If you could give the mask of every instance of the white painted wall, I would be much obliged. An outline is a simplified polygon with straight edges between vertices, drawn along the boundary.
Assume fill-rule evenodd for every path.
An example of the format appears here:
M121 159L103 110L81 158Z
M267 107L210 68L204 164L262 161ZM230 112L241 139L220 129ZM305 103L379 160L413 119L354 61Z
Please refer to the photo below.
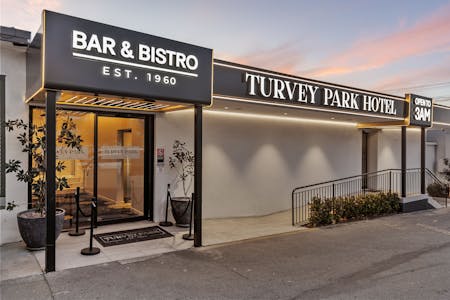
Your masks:
M437 171L437 162L436 158L437 146L439 146L435 143L433 143L427 142L426 149L426 168L427 168L433 172L436 173Z
M393 129L389 128L390 129L384 129L378 132L378 147L379 151L378 162L378 170L391 169L397 169L401 168L401 129L397 128ZM407 168L420 168L420 130L408 128L407 131Z
M367 143L367 173L376 172L378 169L378 142L379 132L371 132L368 134Z
M361 132L354 127L339 125L331 125L282 120L278 118L265 118L204 111L203 154L203 218L214 218L263 215L290 209L290 193L294 187L360 174L361 170ZM158 115L156 119L156 147L164 147L166 151L166 163L171 151L171 145L176 138L183 140L193 149L193 110ZM378 153L376 161L378 170L401 167L401 129L384 129L375 134ZM165 167L157 167L155 179L155 220L161 220L164 215L164 205L167 183L173 182L174 174L165 163ZM420 131L416 129L407 129L407 168L420 168ZM175 188L174 195L181 195L180 190Z
M154 220L159 221L163 220L165 213L165 207L167 191L167 184L171 184L171 196L183 196L182 187L173 185L176 183L176 173L168 167L168 161L170 155L171 157L173 141L177 139L187 143L187 147L192 151L194 150L194 144L193 140L194 136L194 114L193 110L182 110L184 111L179 111L167 113L160 115L156 115L155 122L155 148L165 148L165 163L162 165L156 165L156 156L155 159L155 181L154 204ZM169 211L169 217L171 217L171 213ZM193 184L191 190L193 192Z
M264 119L206 112L204 131L204 169L203 194L204 198L203 213L204 218L263 215L291 208L291 190L298 186L359 174L361 170L361 132L354 127L346 126L288 121L277 119Z
M289 209L291 204L290 195L294 187L361 173L361 132L354 127L334 125L323 125L275 119L264 119L206 112L204 113L203 156L203 218L264 215ZM156 117L155 128L155 147L164 147L166 152L166 163L171 151L171 146L175 138L180 138L188 143L193 151L193 110L169 113ZM164 205L167 183L173 182L174 174L165 163L165 167L157 167L155 178L155 220L161 220L164 215ZM180 195L180 190L175 189L174 195Z
M436 154L436 164L437 172L442 172L444 168L443 159L446 158L450 158L450 129L440 130L430 129L427 133L427 141L437 143Z
M6 75L6 113L5 120L20 118L28 122L28 110L27 106L24 102L26 81L25 48L12 46L10 43L0 42L0 51L1 55L0 64L0 73ZM18 230L16 216L17 212L27 209L27 185L23 183L18 183L13 173L6 175L6 202L14 201L19 206L13 211L0 210L0 244L18 241L21 239ZM21 152L16 136L12 133L6 132L6 162L10 159L17 159L27 164L27 155Z

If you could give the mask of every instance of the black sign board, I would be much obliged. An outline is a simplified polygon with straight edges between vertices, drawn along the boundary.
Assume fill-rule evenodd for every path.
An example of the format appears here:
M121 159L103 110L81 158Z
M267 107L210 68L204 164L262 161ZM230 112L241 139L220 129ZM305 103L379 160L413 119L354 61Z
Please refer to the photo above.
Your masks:
M413 94L406 94L406 98L409 103L410 111L409 115L410 119L409 125L413 126L428 127L432 127L433 113L433 103L432 98L429 98Z
M251 100L261 103L271 103L309 108L319 110L347 112L377 117L382 117L400 120L407 116L407 103L403 98L342 86L327 83L249 67L216 60L214 68L214 96L225 96Z
M208 105L211 101L212 49L205 48L99 23L69 16L49 11L44 11L43 16L44 58L43 87L48 89L67 90L132 97L147 99L157 99Z

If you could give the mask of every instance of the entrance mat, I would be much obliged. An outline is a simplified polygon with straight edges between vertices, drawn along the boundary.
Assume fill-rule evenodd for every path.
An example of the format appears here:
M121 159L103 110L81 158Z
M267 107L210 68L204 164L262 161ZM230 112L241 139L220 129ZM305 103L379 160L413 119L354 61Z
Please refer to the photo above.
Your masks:
M173 235L161 228L157 226L152 226L150 227L120 231L108 233L96 234L95 233L94 237L103 247L107 247L112 246L143 241L162 238L173 237Z

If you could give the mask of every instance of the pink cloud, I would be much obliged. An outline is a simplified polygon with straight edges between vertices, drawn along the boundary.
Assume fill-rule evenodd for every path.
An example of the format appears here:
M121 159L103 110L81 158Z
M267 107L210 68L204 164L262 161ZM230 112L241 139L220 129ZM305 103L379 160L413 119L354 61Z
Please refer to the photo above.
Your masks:
M61 0L28 0L24 1L10 0L1 0L0 15L1 15L2 25L30 31L34 33L38 28L41 22L41 13L43 9L58 10L61 8Z
M349 49L332 57L324 63L327 66L308 71L308 76L319 77L344 74L369 70L379 68L391 63L407 58L438 52L448 51L450 44L450 4L440 8L440 10L421 20L411 27L407 28L403 28L398 31L383 37L376 39L369 38L358 41Z
M434 88L446 86L449 86L450 74L450 59L447 59L440 64L432 66L428 68L415 70L415 71L404 72L388 78L380 82L374 89L387 92L396 92L399 94L403 94L406 92L410 92L413 90L426 90L430 88Z
M246 54L238 56L226 54L219 54L218 58L246 65L269 69L285 73L295 73L303 59L302 55L294 43L288 42L274 48L263 50L258 50L246 53Z

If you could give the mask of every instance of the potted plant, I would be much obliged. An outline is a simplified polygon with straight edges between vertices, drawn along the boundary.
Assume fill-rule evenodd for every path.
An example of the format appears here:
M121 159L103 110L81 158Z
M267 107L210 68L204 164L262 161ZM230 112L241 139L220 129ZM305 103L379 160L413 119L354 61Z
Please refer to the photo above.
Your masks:
M6 169L6 173L14 173L18 181L24 182L30 184L33 198L32 209L17 213L18 226L21 236L29 250L39 250L45 248L46 240L46 213L45 209L46 191L46 180L45 176L46 172L45 158L46 148L45 137L46 129L45 125L41 126L33 125L29 127L23 120L18 119L5 122L6 129L10 131L18 132L17 137L23 152L28 153L32 161L30 168L24 169L21 161L12 159L5 164ZM73 133L76 128L75 124L71 118L67 117L61 124L57 137L57 144L60 146L74 148L81 150L81 144L82 140L80 136ZM62 190L69 187L67 179L63 176L57 175L66 168L63 161L58 161L55 167L57 174L55 180L57 189ZM65 210L57 208L55 229L56 239L63 228ZM14 201L10 201L7 207L8 211L14 209L15 205Z
M194 154L186 148L186 143L175 140L173 146L172 155L169 159L169 164L170 168L176 170L177 174L176 179L176 184L181 182L184 196L178 197L172 197L171 200L172 213L175 219L177 227L189 227L190 221L191 221L192 203L189 194L193 182L194 166Z

